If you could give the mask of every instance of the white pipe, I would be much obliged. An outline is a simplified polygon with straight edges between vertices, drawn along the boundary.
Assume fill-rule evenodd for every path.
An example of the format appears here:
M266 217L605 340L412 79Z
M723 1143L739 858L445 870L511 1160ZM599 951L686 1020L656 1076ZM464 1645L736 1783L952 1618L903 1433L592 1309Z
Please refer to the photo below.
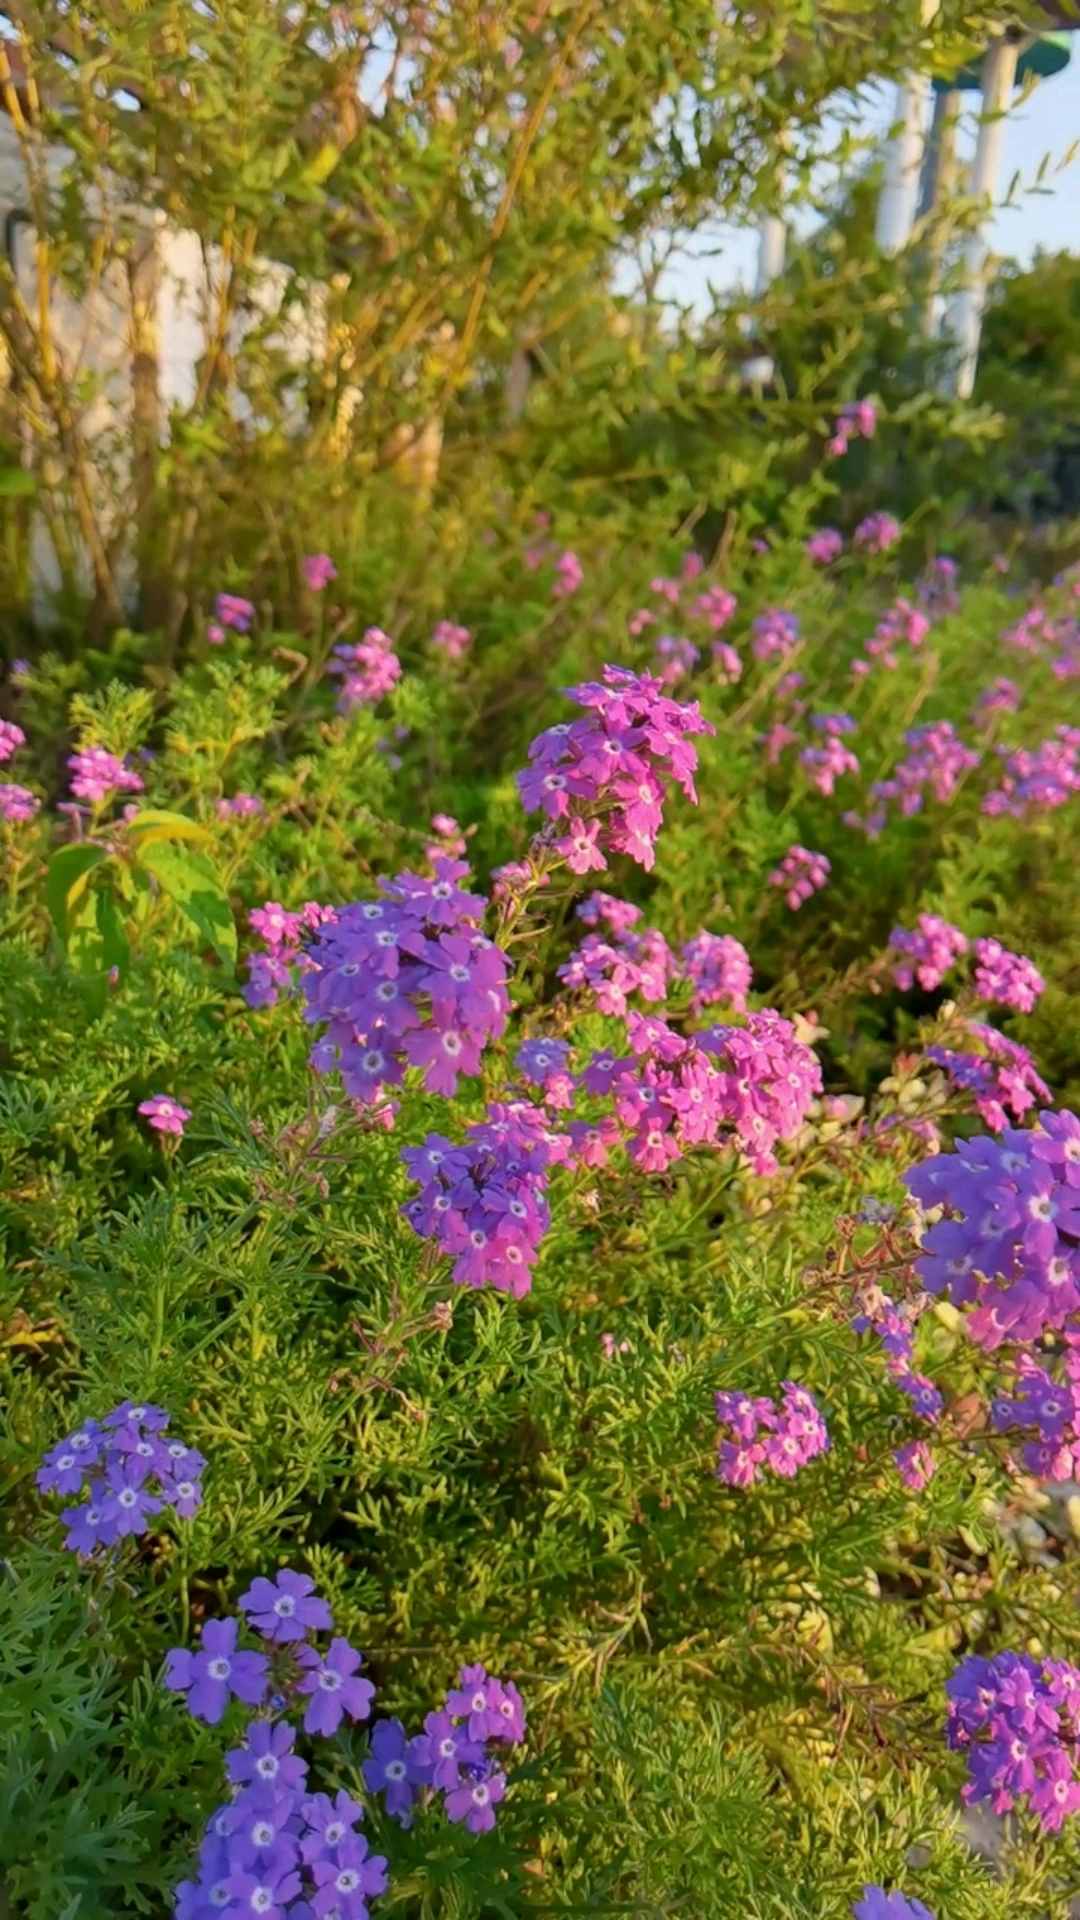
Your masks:
M759 249L757 273L754 291L754 298L761 298L771 283L782 274L785 259L787 231L785 223L776 215L768 214L763 216L759 224Z
M1017 40L1002 37L985 53L982 69L982 111L970 185L971 197L985 203L985 215L967 238L964 255L964 284L951 301L946 327L955 345L954 392L958 398L969 399L973 390L978 357L983 312L986 298L986 267L989 254L986 226L1000 171L1006 134L1006 117L1015 83L1019 49Z
M929 75L912 71L897 85L892 123L895 129L886 146L884 176L877 209L875 235L878 246L887 255L896 255L906 246L914 226L925 137L926 108L930 85ZM928 28L937 12L940 0L922 0L921 25Z

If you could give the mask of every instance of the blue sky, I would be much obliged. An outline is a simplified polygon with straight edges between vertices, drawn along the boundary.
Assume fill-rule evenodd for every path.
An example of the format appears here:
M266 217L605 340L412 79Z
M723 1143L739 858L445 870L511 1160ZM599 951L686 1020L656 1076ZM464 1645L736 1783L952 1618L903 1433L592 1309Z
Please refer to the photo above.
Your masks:
M1011 202L998 206L990 231L994 253L1028 262L1038 248L1080 252L1080 156L1063 166L1072 144L1080 140L1080 36L1076 37L1071 65L1054 78L1041 82L1026 99L1020 93L1008 124L999 198L1004 202L1012 184ZM721 247L720 255L703 259L686 256L668 269L661 284L664 292L679 303L690 302L699 312L709 309L709 282L725 289L752 284L758 244L754 232L717 226L704 237L706 248ZM893 114L894 88L890 83L865 91L860 131L867 137L886 134ZM978 94L967 94L961 134L961 153L970 154L975 140ZM1038 195L1024 190L1033 186L1045 156L1050 163Z

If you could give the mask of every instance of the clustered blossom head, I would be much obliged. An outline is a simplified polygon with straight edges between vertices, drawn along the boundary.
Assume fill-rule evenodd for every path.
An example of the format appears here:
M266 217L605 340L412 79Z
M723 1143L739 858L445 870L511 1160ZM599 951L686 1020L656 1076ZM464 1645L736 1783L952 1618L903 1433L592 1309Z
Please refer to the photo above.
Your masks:
M688 638L666 634L658 636L656 645L658 676L663 686L670 686L693 671L700 658L699 649Z
M467 650L472 640L471 630L464 626L447 620L438 622L431 636L431 644L449 660L455 661L461 658Z
M756 660L763 662L774 658L785 659L798 647L800 635L800 623L798 615L786 610L773 608L765 611L752 622L751 652Z
M915 984L928 993L939 986L958 958L967 952L968 944L966 937L960 930L936 914L920 913L917 928L911 931L897 926L890 935L889 946L891 951L906 956L892 968L894 983L903 991L909 991Z
M1017 1356L1014 1398L999 1393L991 1403L991 1418L998 1432L1029 1435L1019 1452L1024 1470L1041 1479L1051 1481L1073 1481L1080 1473L1080 1354L1077 1350L1077 1334L1067 1332L1060 1378L1055 1378L1027 1352Z
M711 647L711 655L715 671L715 677L720 685L735 685L742 677L743 663L736 649L731 645L722 641L715 641Z
M157 1094L140 1103L137 1111L146 1118L152 1130L178 1139L183 1137L185 1123L191 1118L191 1112L169 1096Z
M821 746L809 746L800 751L800 763L810 770L812 783L823 795L832 795L837 779L846 773L858 773L861 767L857 756L844 743L843 736L855 732L855 722L848 714L816 714L811 717L811 726L825 737Z
M301 570L306 585L311 592L322 592L337 576L337 570L330 556L324 553L317 553L304 556L301 562Z
M893 671L897 667L896 647L903 642L915 651L919 648L930 630L931 622L927 615L914 606L906 598L898 597L879 622L872 637L865 644L866 653L872 657L880 657L884 666Z
M543 1113L524 1102L489 1105L486 1120L470 1126L460 1146L439 1134L429 1134L422 1146L403 1149L401 1158L422 1192L401 1209L418 1235L434 1240L441 1252L455 1260L451 1276L457 1283L479 1288L488 1284L519 1299L531 1289L531 1272L550 1218L546 1194L550 1166L569 1156L569 1140L551 1130Z
M715 632L720 632L726 626L737 610L738 604L737 596L718 584L714 584L697 595L687 610L690 617L701 619Z
M1004 948L994 938L980 938L973 943L976 966L974 978L976 989L981 999L994 1002L1020 1012L1031 1012L1046 984L1031 961Z
M971 1308L966 1330L978 1345L992 1351L1004 1341L1031 1343L1049 1329L1061 1328L1080 1305L1080 1121L1072 1114L1043 1111L1034 1130L1004 1129L1000 1140L982 1136L958 1143L955 1152L938 1154L905 1173L905 1184L926 1211L944 1206L948 1216L924 1231L917 1268L924 1287L934 1295L948 1294L955 1306Z
M338 1066L348 1095L369 1105L381 1106L386 1087L400 1085L408 1065L423 1069L426 1089L452 1098L460 1075L477 1073L484 1046L503 1032L509 1008L506 955L480 931L487 900L462 890L459 884L469 871L464 862L438 856L432 878L405 872L380 883L380 898L349 904L323 925L308 951L310 966L302 979L307 1022L327 1025L310 1058L317 1071L328 1072Z
M96 805L104 802L115 792L143 792L144 784L140 776L120 759L99 746L92 746L77 752L68 758L67 764L72 773L71 792L75 798Z
M334 919L333 910L309 901L296 913L271 900L249 914L249 925L265 941L268 951L264 954L255 953L248 957L248 980L241 992L248 1006L255 1009L275 1005L282 993L291 993L296 989L298 975L310 965L302 943L317 930Z
M584 572L578 557L572 550L566 550L559 556L555 567L556 577L552 591L555 598L568 598L578 591L584 580Z
M341 678L342 682L336 703L339 711L348 714L363 705L374 705L387 694L401 677L402 669L391 637L375 626L367 628L360 642L336 645L326 671Z
M769 876L769 884L784 889L786 903L791 910L797 911L819 890L825 886L832 865L826 856L795 844L785 854L780 864Z
M890 550L901 538L902 530L896 519L888 513L880 512L868 516L856 527L853 537L854 544L869 553L881 555Z
M461 1667L458 1686L448 1691L443 1708L426 1716L423 1732L409 1739L399 1719L380 1722L373 1730L371 1757L361 1765L368 1790L384 1793L386 1810L405 1827L411 1823L412 1808L421 1790L444 1795L444 1810L451 1823L463 1822L469 1833L489 1831L495 1826L495 1808L507 1791L503 1757L507 1747L522 1743L526 1728L524 1705L515 1684L489 1676L482 1663Z
M972 1094L975 1108L988 1126L997 1132L1007 1126L1009 1115L1018 1120L1040 1099L1050 1099L1050 1091L1038 1074L1028 1050L992 1027L968 1020L965 1031L980 1050L969 1052L934 1046L927 1049L927 1057L942 1068L955 1085Z
M833 435L827 444L826 451L830 457L840 457L846 454L850 441L854 438L874 438L877 422L877 411L873 402L865 399L843 404L835 425Z
M888 1893L878 1885L865 1885L863 1898L852 1907L853 1920L935 1920L934 1916L922 1901L912 1896L905 1896L899 1890Z
M203 1455L168 1433L169 1415L158 1406L124 1402L99 1422L90 1418L47 1452L35 1480L42 1493L77 1496L87 1491L86 1502L63 1510L67 1549L85 1556L147 1531L152 1519L168 1505L182 1518L190 1518L201 1504Z
M745 1013L752 980L752 968L748 953L739 941L730 935L716 935L703 928L683 945L681 957L683 975L694 985L691 1011L695 1013L709 1005L726 1004L741 1013Z
M241 633L248 633L255 618L255 607L249 600L229 593L221 592L217 597L215 603L215 618L222 628L230 628Z
M916 584L917 597L930 611L933 617L956 611L962 602L957 590L958 564L951 556L940 555L934 558Z
M951 1748L965 1752L969 1777L961 1792L965 1802L988 1800L995 1815L1006 1814L1023 1800L1047 1832L1058 1832L1066 1816L1080 1808L1080 1783L1075 1762L1080 1732L1080 1671L1068 1664L1006 1650L990 1659L968 1655L945 1684L948 1701L947 1739Z
M1055 736L1043 742L1034 750L997 748L1004 767L1000 785L984 796L981 811L990 816L1010 815L1021 819L1035 811L1057 809L1080 789L1080 729L1062 725L1057 728Z
M689 737L716 731L702 716L697 703L679 703L665 696L658 678L607 665L601 683L586 683L568 690L568 697L587 711L584 718L550 728L531 743L529 767L518 774L517 782L525 812L541 811L548 817L545 839L576 873L606 869L608 852L624 853L648 870L652 868L668 780L674 781L694 802L697 755Z
M22 729L15 723L0 719L0 764L7 762L25 744L26 736Z
M859 1333L871 1331L880 1339L886 1358L887 1370L896 1384L911 1402L915 1413L932 1425L939 1419L944 1404L942 1395L931 1381L914 1370L914 1328L922 1302L906 1303L899 1307L885 1295L875 1289L868 1294L863 1304L863 1310L852 1318L852 1329Z
M1022 696L1020 690L1012 680L1004 676L998 676L990 686L983 691L976 700L974 717L978 720L983 720L997 712L1016 712L1022 703Z
M714 1397L717 1421L731 1434L719 1437L717 1477L731 1487L748 1487L756 1483L767 1469L782 1478L791 1478L807 1463L831 1448L827 1427L811 1393L793 1382L784 1381L780 1405L764 1395L755 1397L731 1392L717 1392Z
M979 765L980 755L959 739L951 722L942 720L909 730L904 736L909 752L896 766L890 780L872 783L870 791L878 804L863 824L854 816L844 816L851 825L864 825L869 837L876 837L886 823L889 802L895 803L902 817L909 817L922 812L927 788L938 802L947 803L953 796L964 774Z
M26 788L16 783L0 783L0 821L15 823L24 823L34 818L40 807L40 801Z
M575 1082L568 1065L570 1046L567 1041L556 1038L538 1038L525 1041L518 1050L515 1063L517 1072L527 1084L541 1088L544 1105L553 1111L572 1108Z
M630 996L637 991L648 1003L664 1002L669 986L678 975L677 963L663 935L653 928L634 931L630 922L617 927L609 920L612 930L610 940L590 931L567 962L558 967L558 978L569 988L591 992L601 1013L624 1016ZM641 917L637 909L626 908L637 919ZM614 902L620 908L626 903Z
M830 527L816 529L807 539L803 548L808 558L814 563L820 565L830 565L839 557L843 550L844 544L843 536L837 529Z
M215 811L218 818L223 820L261 817L265 812L265 804L259 796L245 793L240 793L230 798L224 797L218 799L215 804Z

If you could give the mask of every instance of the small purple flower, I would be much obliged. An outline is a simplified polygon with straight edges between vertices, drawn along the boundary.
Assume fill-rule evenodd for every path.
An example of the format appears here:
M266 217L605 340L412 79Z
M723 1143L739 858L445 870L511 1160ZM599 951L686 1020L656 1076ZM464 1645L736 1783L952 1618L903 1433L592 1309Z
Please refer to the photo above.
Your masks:
M366 1901L382 1893L387 1885L386 1860L383 1856L369 1856L367 1843L363 1835L351 1835L338 1846L336 1860L322 1859L315 1861L313 1871L318 1889L310 1903L316 1916L337 1916L337 1920L366 1920L367 1911Z
M239 1605L259 1632L272 1641L283 1643L305 1639L310 1630L332 1629L333 1620L329 1605L314 1593L314 1582L311 1577L288 1568L281 1570L275 1582L263 1577L256 1578L247 1592L240 1596Z
M299 1662L308 1671L298 1685L298 1692L311 1696L304 1717L304 1732L328 1736L334 1734L346 1714L355 1721L368 1718L376 1689L370 1681L354 1677L361 1664L361 1656L343 1637L334 1637L325 1656L306 1644L299 1651Z
M169 1416L166 1410L151 1403L135 1403L126 1399L104 1419L102 1424L106 1429L115 1430L131 1426L143 1428L152 1433L162 1432L169 1424Z
M307 1772L307 1764L292 1753L295 1735L292 1727L280 1722L257 1720L248 1726L245 1747L232 1750L226 1755L226 1771L231 1784L249 1786L255 1793L267 1795L275 1801L281 1793L296 1794L303 1788ZM265 1656L254 1656L265 1661ZM228 1625L236 1626L235 1620Z
M466 1727L456 1725L449 1712L430 1712L425 1719L423 1733L410 1742L416 1762L425 1769L432 1785L439 1790L448 1790L458 1786L462 1769L481 1766L485 1757L482 1743L469 1739Z
M327 1794L318 1794L303 1803L301 1813L306 1829L300 1843L303 1860L309 1865L338 1849L346 1840L354 1837L353 1830L363 1816L363 1807L343 1790L339 1790L333 1801Z
M868 1885L864 1887L864 1898L853 1906L852 1911L855 1920L935 1920L930 1911L918 1898L906 1896L898 1891L887 1893L880 1886Z
M227 1912L231 1920L248 1920L248 1916L258 1916L260 1920L285 1920L288 1913L296 1911L288 1905L301 1891L300 1875L282 1861L270 1861L260 1871L232 1874L223 1882L228 1898Z
M223 626L242 633L248 633L255 617L255 607L251 602L241 597L223 592L218 595L215 604L215 619Z
M230 1694L250 1705L260 1705L265 1695L268 1673L267 1656L253 1652L235 1650L239 1622L231 1618L205 1620L201 1630L202 1652L194 1653L182 1647L168 1652L165 1684L171 1691L186 1693L188 1712L214 1726L221 1720Z
M0 784L0 820L12 823L24 823L32 820L40 808L40 802L27 788L15 783Z
M422 1769L409 1751L410 1744L400 1719L392 1718L377 1723L372 1731L370 1757L363 1761L361 1770L368 1789L373 1792L384 1791L387 1812L407 1825L416 1795L414 1782Z
M106 1506L105 1497L107 1489L101 1480L91 1483L89 1503L62 1511L61 1518L68 1531L64 1544L66 1549L85 1556L91 1554L100 1546L112 1546L118 1537L115 1519Z
M446 1794L444 1803L447 1818L452 1822L464 1821L468 1831L475 1833L491 1830L495 1824L495 1806L504 1797L506 1786L505 1778L500 1772L493 1772L488 1778L477 1780L463 1780L459 1786Z

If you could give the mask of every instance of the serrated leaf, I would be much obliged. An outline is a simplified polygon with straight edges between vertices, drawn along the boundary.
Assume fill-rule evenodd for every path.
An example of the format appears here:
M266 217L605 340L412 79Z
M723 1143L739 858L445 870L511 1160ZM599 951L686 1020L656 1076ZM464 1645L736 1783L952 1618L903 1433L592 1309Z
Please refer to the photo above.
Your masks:
M173 846L166 840L156 840L139 848L139 860L157 879L163 889L230 971L235 965L237 950L236 932L228 897L218 873L209 859L200 852Z
M91 873L109 857L105 849L92 842L80 842L59 848L50 859L46 880L46 903L51 918L61 939L66 942L78 906L89 885Z

